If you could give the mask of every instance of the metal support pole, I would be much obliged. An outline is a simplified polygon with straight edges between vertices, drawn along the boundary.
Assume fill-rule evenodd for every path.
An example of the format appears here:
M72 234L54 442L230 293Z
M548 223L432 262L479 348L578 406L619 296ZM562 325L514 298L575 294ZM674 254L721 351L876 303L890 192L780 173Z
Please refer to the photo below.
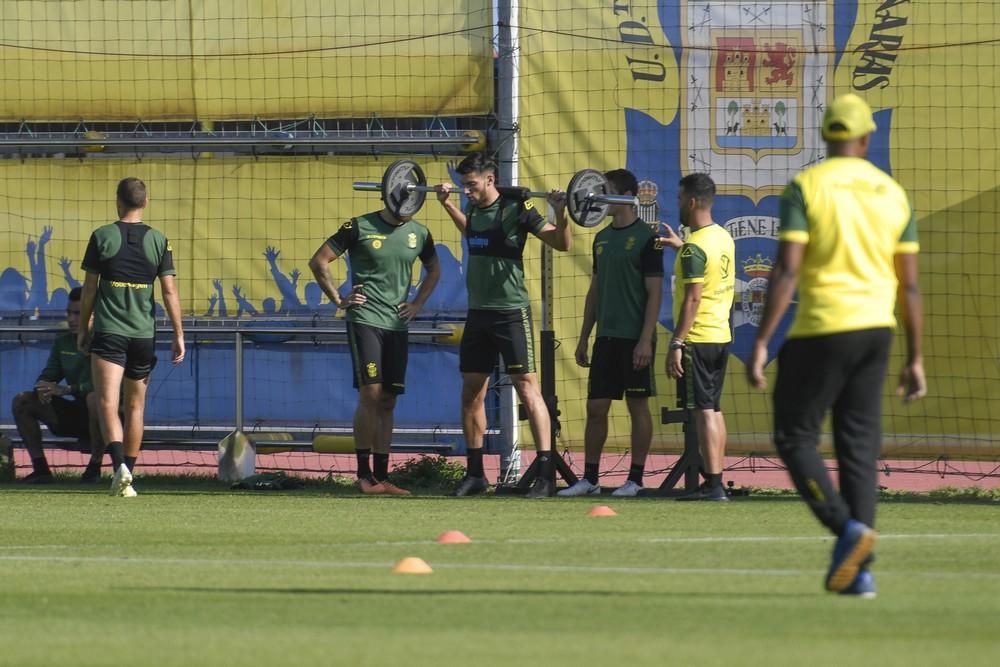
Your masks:
M701 458L698 439L697 429L692 412L686 409L674 410L663 408L661 415L661 423L665 424L678 423L683 423L684 449L682 454L659 487L652 495L658 495L671 496L694 492L698 489L701 464ZM685 490L681 491L674 488L683 476Z
M497 68L498 90L496 106L498 129L494 136L489 137L492 148L497 151L498 175L500 183L517 183L518 173L517 163L518 153L516 128L518 113L518 85L517 72L519 52L516 46L518 42L518 0L498 0L496 5L497 43ZM519 447L519 421L516 392L508 377L505 382L500 382L500 428L504 436L499 438L501 481L506 484L516 482L521 474L521 453Z
M243 335L238 329L235 333L235 348L234 352L235 360L235 386L234 390L235 402L235 425L234 430L242 433L244 425L244 386L243 377L244 373L243 360Z

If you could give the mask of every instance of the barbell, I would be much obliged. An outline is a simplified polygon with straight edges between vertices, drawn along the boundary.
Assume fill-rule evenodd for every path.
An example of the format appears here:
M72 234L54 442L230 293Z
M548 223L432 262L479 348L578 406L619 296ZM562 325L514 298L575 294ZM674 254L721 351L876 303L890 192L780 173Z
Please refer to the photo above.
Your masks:
M389 165L383 175L381 182L353 182L353 190L381 192L386 206L396 218L414 216L424 204L427 193L436 192L435 188L428 185L423 171L417 163L411 160L398 160ZM594 169L584 169L573 175L566 189L568 213L575 223L584 227L594 227L607 217L611 204L638 205L637 197L610 193L610 183L603 173ZM498 186L498 190L502 195L523 201L530 198L547 197L549 193L530 190L526 187L510 186ZM461 190L452 190L453 195Z

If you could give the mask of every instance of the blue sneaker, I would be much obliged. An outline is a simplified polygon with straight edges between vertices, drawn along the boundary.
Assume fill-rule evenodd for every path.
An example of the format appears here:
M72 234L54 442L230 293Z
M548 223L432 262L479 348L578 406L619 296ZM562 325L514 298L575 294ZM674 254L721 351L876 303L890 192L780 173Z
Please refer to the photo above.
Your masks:
M826 578L825 586L828 591L839 592L849 587L857 576L862 564L872 552L877 534L873 529L858 521L851 519L847 523L835 544L832 556L830 568Z
M877 591L874 578L870 571L866 569L860 569L857 575L851 584L839 592L840 595L844 595L855 596L864 599L872 599L876 597Z

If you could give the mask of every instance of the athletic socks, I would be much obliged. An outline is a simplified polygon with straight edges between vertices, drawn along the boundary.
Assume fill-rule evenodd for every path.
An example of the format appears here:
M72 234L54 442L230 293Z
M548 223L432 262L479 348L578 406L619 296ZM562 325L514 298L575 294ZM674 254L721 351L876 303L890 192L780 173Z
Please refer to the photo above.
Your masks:
M483 463L483 448L467 449L467 476L480 478L485 477Z
M360 479L368 479L372 478L372 471L369 463L370 449L356 449L357 467L357 477Z
M593 485L598 485L599 467L599 463L585 463L584 470L584 478Z
M640 486L643 486L644 464L632 464L629 471L628 480L629 480Z
M537 457L539 464L539 476L545 479L553 479L553 463L550 451L540 451L537 453Z
M389 454L376 452L372 454L373 462L373 473L376 481L386 481L388 474Z
M112 471L117 472L124 460L124 452L123 443L119 441L115 441L108 444L106 451L110 457L112 462Z
M722 473L718 473L712 474L710 473L705 475L705 481L706 487L711 489L716 488L722 487Z
M33 470L35 474L40 476L47 475L51 475L51 471L48 465L46 457L44 455L39 457L31 459Z

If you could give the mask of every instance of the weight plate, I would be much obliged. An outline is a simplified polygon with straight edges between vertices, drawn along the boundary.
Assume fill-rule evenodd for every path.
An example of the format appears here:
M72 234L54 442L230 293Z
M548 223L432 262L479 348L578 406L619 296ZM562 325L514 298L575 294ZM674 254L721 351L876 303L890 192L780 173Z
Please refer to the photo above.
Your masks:
M394 162L385 170L382 181L382 198L390 212L397 218L411 217L417 213L423 205L427 192L407 189L409 185L426 186L427 181L423 172L419 165L411 160L399 160Z
M610 208L609 204L593 200L587 195L603 195L609 193L609 183L602 172L592 169L585 169L576 173L570 181L567 190L567 208L571 218L577 224L584 227L592 227L598 225L608 214Z

